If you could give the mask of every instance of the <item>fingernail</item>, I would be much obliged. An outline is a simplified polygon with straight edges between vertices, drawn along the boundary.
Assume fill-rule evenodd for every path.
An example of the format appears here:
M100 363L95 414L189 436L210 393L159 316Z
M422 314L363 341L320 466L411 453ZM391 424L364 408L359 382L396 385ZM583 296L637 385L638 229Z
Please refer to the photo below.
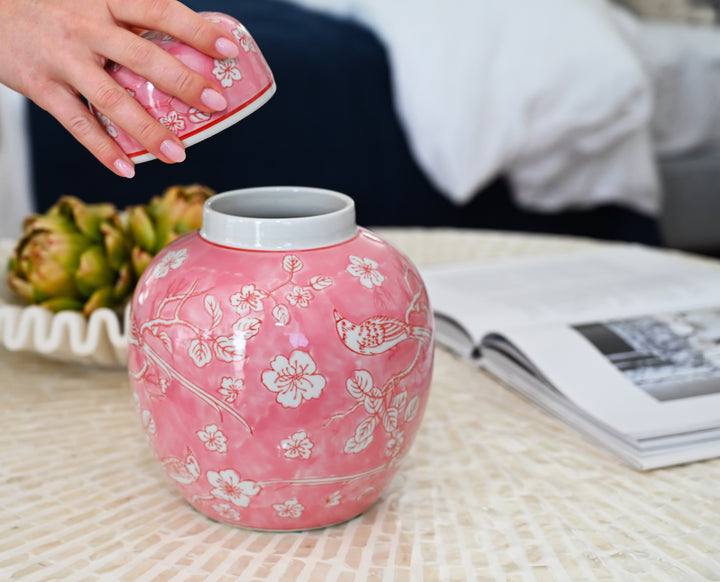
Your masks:
M236 58L239 54L239 48L236 44L229 40L223 37L221 37L216 41L215 46L216 49L219 53L227 58Z
M186 157L185 149L183 148L175 142L171 140L167 140L162 143L160 147L160 151L168 158L174 162L178 163L184 161Z
M227 102L223 95L212 89L207 88L202 91L201 98L204 105L215 111L221 111L227 108Z
M133 165L127 161L123 159L117 159L114 163L114 167L119 173L121 175L126 178L133 178L135 174L135 170Z

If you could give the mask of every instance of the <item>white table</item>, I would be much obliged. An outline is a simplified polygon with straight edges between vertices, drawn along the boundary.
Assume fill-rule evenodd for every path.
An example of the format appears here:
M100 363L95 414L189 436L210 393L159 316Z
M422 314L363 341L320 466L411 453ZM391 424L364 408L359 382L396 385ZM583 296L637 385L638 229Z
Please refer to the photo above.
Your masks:
M423 426L399 474L378 504L361 516L340 526L300 533L259 533L213 522L190 508L171 485L146 443L132 403L125 371L65 364L26 354L0 353L0 580L221 581L361 581L481 580L516 581L655 580L672 582L720 579L720 459L641 474L625 466L476 369L439 348L431 397ZM455 231L383 231L418 263L563 251L571 246L595 244L577 239Z

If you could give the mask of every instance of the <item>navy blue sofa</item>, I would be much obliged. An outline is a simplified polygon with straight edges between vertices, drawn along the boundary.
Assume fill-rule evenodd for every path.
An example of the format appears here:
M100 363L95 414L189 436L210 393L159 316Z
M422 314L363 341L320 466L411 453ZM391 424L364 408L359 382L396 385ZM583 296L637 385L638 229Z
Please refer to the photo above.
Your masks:
M447 226L585 235L598 238L660 243L656 221L620 207L608 206L592 210L545 215L521 210L514 205L509 186L502 176L482 190L468 206L455 206L433 188L413 159L393 108L388 63L381 42L362 26L273 0L191 0L185 3L197 10L214 10L232 14L247 26L273 70L278 87L276 95L256 113L227 130L188 149L188 159L180 165L167 165L154 161L138 165L134 180L119 179L99 164L47 113L31 105L30 118L34 187L38 209L44 210L62 194L73 194L89 201L111 200L119 206L140 203L172 184L203 183L218 191L261 185L308 185L338 190L355 197L359 223L368 226Z

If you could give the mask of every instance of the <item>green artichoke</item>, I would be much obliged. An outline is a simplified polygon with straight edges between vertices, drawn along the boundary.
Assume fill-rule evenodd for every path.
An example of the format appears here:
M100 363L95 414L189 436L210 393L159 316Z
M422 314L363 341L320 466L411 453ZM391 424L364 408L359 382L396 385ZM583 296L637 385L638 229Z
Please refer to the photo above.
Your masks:
M66 310L82 311L86 316L99 307L114 307L122 304L133 290L136 281L130 260L130 250L123 232L121 217L113 204L86 204L73 196L64 196L43 215L30 215L23 223L23 234L8 265L7 283L11 289L29 302L43 306L55 312Z
M153 197L147 205L132 206L126 210L126 228L128 232L131 246L131 259L135 276L139 278L151 260L160 250L180 236L201 226L203 203L216 192L205 186L196 184L184 186L177 185L169 187L159 196Z

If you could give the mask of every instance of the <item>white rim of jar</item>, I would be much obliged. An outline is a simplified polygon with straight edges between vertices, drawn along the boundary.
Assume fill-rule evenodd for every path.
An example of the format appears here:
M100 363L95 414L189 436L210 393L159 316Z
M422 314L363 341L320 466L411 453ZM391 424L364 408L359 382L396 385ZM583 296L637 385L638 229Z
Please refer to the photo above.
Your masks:
M291 186L267 186L227 191L210 197L204 204L200 237L211 243L237 249L278 251L315 249L335 245L352 239L358 232L353 198L335 191L318 188Z

